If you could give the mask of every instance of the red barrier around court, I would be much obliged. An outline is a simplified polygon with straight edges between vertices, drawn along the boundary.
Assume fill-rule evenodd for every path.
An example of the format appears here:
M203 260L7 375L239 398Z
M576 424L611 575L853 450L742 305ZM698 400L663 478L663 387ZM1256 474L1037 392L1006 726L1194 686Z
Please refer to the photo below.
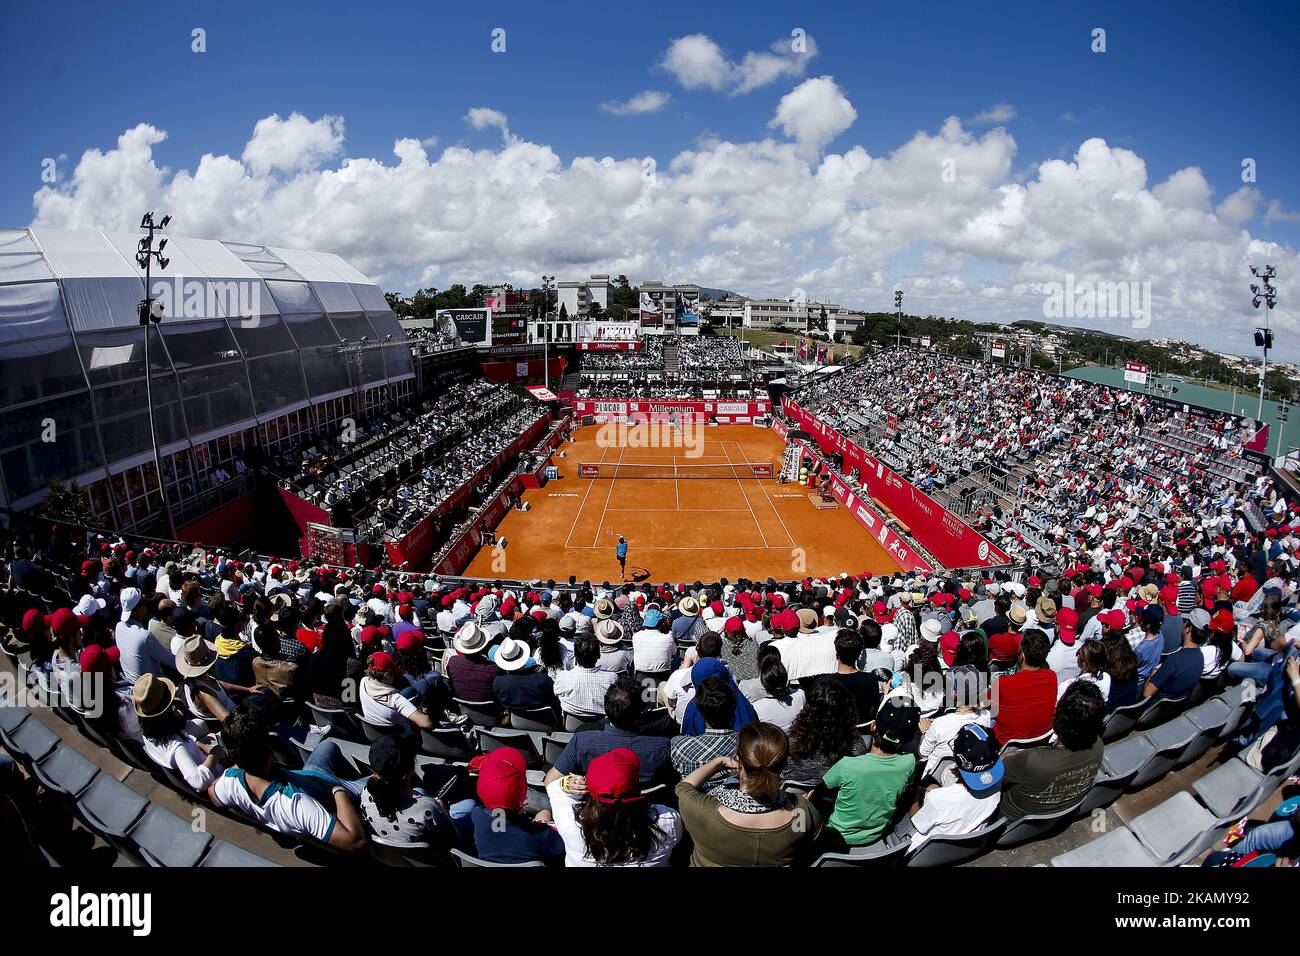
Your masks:
M877 458L824 423L788 397L784 400L786 414L815 439L824 452L841 454L845 471L857 469L869 495L895 515L908 529L912 537L944 566L954 568L979 566L990 567L1008 564L1012 560L984 537L929 496L901 477Z
M828 487L833 496L846 508L866 531L882 545L903 571L929 573L934 569L916 552L913 544L890 527L882 515L869 503L861 498L836 476L832 475ZM801 452L811 454L806 443L796 440ZM786 429L778 429L778 433L785 437Z

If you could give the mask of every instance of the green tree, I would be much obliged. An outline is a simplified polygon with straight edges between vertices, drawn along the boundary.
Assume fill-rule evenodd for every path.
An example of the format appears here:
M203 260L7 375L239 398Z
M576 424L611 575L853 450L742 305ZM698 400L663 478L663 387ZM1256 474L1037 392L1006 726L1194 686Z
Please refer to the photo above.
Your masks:
M56 478L50 478L45 498L40 508L41 513L50 518L75 524L93 524L95 518L86 496L75 482L65 482Z

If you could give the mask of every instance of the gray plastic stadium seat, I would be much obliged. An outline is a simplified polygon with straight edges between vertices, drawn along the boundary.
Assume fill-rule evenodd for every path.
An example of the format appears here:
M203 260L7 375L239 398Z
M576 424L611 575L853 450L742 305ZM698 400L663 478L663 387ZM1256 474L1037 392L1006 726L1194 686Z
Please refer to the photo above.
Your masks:
M480 752L486 754L498 749L511 748L518 750L524 757L529 767L536 767L541 765L541 755L534 744L534 739L529 732L504 728L488 728L475 726L474 731Z
M900 841L894 844L887 844L882 840L865 847L851 849L849 853L824 853L810 864L814 867L850 867L879 868L896 866L902 859L911 844L907 841Z
M223 840L215 842L199 864L199 868L243 867L275 867L279 865L240 847Z
M1237 756L1212 770L1193 783L1193 790L1209 810L1220 820L1236 819L1254 809L1249 804L1264 777Z
M357 715L357 719L361 726L365 738L368 743L374 743L386 736L397 734L400 728L392 724L378 724L367 719L361 715Z
M545 735L542 739L542 750L543 760L546 766L552 767L563 751L572 737L572 733L558 732Z
M469 741L464 732L457 728L440 728L426 729L420 728L421 752L425 755L447 761L468 761L473 755Z
M59 736L34 716L18 725L13 731L0 735L11 754L21 762L28 765L43 759L53 752L59 744Z
M1180 791L1162 803L1142 814L1129 823L1129 828L1161 866L1181 865L1213 846L1228 825L1218 823L1212 813L1203 806L1188 792Z
M554 710L549 707L515 710L508 710L510 725L513 729L527 731L534 731L546 733L559 729L559 722Z
M1176 765L1182 767L1194 762L1207 752L1217 739L1231 713L1231 708L1223 701L1216 697L1207 700L1182 715L1198 728L1198 734L1178 758Z
M1106 746L1101 769L1103 773L1110 775L1137 774L1156 753L1156 749L1146 735L1138 734Z
M1187 706L1190 694L1176 699L1166 698L1158 700L1140 715L1136 723L1136 729L1143 730L1162 724L1174 716L1181 713Z
M1225 691L1219 698L1230 707L1230 712L1224 727L1220 732L1219 741L1224 741L1236 735L1243 721L1253 706L1253 701L1246 699L1248 681L1243 681Z
M155 867L194 867L202 859L213 839L211 835L202 831L196 831L190 823L159 806L155 805L149 808L143 816L130 830L128 836L137 848L142 859L149 865Z
M603 728L604 724L604 717L594 717L584 718L569 714L564 714L565 731L572 733L587 730L599 730Z
M76 798L91 784L99 770L93 763L69 746L61 745L43 760L31 766L32 772L45 789L64 797Z
M1185 717L1180 716L1152 728L1144 733L1156 751L1130 783L1129 790L1138 790L1161 778L1174 767L1179 757L1197 736L1198 728Z
M460 713L469 718L470 722L476 726L489 727L498 726L501 713L500 705L494 700L472 701L452 697Z
M1107 715L1102 737L1103 741L1107 743L1120 739L1129 733L1135 726L1138 718L1148 707L1149 701L1143 700L1134 704L1117 708Z
M1082 799L1066 808L1049 814L1027 815L1016 820L1008 822L1007 827L996 839L994 846L999 849L1011 848L1044 836L1061 826L1077 814L1084 801Z
M76 801L77 815L87 826L107 839L122 852L127 852L126 835L130 828L144 813L149 806L147 799L106 773L97 775Z
M483 860L453 848L451 852L460 867L471 868L482 867L486 868L503 867L545 867L541 861L532 861L524 863L512 863L508 864L491 862Z
M1053 867L1157 867L1158 862L1128 828L1119 827L1084 845L1053 857L1049 864Z
M24 707L10 705L0 706L0 738L16 729L29 717L29 711Z
M930 867L957 864L974 858L986 850L1006 826L1006 819L998 817L991 822L971 833L963 836L935 836L926 841L919 850L906 858L906 867Z

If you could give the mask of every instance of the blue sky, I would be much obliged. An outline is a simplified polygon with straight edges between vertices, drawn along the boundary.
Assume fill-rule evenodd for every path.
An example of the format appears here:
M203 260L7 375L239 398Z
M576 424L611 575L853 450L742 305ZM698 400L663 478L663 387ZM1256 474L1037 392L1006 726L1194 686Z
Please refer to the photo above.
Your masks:
M998 104L1012 104L1015 116L1004 123L1015 143L1009 181L1031 181L1043 160L1068 159L1092 136L1142 157L1150 187L1187 166L1199 167L1218 204L1240 187L1242 157L1256 159L1259 208L1245 228L1293 253L1300 241L1300 178L1294 174L1300 130L1292 119L1300 78L1295 66L1300 10L1295 5L1187 3L854 4L702 3L453 5L428 3L102 3L22 4L4 0L0 44L0 82L9 93L0 107L0 223L16 226L33 222L43 159L59 157L60 189L74 190L71 173L86 149L110 150L123 132L144 122L168 135L151 148L156 166L193 171L205 153L239 157L257 121L272 114L344 117L347 134L325 167L366 156L391 165L395 139L438 137L429 158L450 146L499 151L502 138L495 128L475 130L464 121L468 109L485 106L506 115L512 137L547 147L566 165L577 157L654 158L661 170L705 139L745 144L782 135L769 125L783 98L805 77L832 76L857 118L823 149L838 154L858 145L873 157L889 156L922 130L934 135L949 115L979 136L993 125L973 119ZM674 38L704 33L732 60L769 47L797 27L815 38L818 53L801 72L741 94L686 87L660 64ZM662 111L615 117L597 106L646 90L671 97ZM920 269L931 243L907 241L890 253L885 278ZM365 263L398 285L423 279L423 252L411 262L377 261ZM537 257L494 250L491 269L535 271ZM804 275L835 260L836 250L821 250L792 267ZM966 257L957 271L976 280L1002 267ZM705 268L726 242L711 238L687 261ZM595 244L600 256L635 269L636 256ZM283 235L245 235L236 220L223 237L285 241ZM470 265L463 261L433 270L439 285ZM1106 53L1090 52L1090 30L1106 29ZM206 30L207 53L190 52L193 27ZM506 53L489 49L494 28L505 29ZM647 268L682 266L671 250ZM1265 222L1264 208L1275 200L1279 215ZM335 252L353 252L345 235ZM725 281L700 273L704 285Z

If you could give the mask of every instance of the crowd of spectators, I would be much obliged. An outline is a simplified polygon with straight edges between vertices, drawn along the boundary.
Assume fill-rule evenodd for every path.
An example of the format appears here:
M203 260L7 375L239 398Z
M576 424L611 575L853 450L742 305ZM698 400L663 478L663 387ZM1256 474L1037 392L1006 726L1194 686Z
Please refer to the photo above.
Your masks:
M905 843L913 853L934 837L968 834L992 820L1067 810L1088 793L1101 763L1103 725L1117 708L1194 699L1228 683L1245 683L1260 698L1234 746L1261 772L1287 763L1300 745L1300 619L1295 597L1300 527L1281 514L1262 532L1228 527L1214 540L1102 552L1050 576L898 575L680 585L533 582L511 587L442 582L438 578L149 546L47 525L8 537L3 616L37 683L60 690L104 736L128 743L203 800L269 830L350 853L372 842L395 848L453 848L489 861L581 866L800 865L825 852ZM1295 817L1233 828L1228 856L1262 852L1296 856ZM489 736L522 718L572 736L553 755L523 731L506 740ZM460 761L431 760L429 747L455 739ZM376 738L347 740L344 716Z
M1289 506L1262 466L1243 454L1243 444L1255 434L1249 423L1225 414L1192 410L1139 393L1029 369L963 360L927 352L888 350L795 393L792 398L816 417L858 443L925 492L945 492L954 509L1011 556L1064 568L1079 556L1131 549L1148 550L1187 541L1197 546L1222 539L1227 529L1263 531L1265 516L1285 517Z
M396 413L386 418L344 427L337 436L321 436L282 456L278 464L292 476L282 480L285 488L330 511L333 524L397 540L472 480L485 465L543 416L539 406L508 388L482 379L453 384L423 407L414 418Z

